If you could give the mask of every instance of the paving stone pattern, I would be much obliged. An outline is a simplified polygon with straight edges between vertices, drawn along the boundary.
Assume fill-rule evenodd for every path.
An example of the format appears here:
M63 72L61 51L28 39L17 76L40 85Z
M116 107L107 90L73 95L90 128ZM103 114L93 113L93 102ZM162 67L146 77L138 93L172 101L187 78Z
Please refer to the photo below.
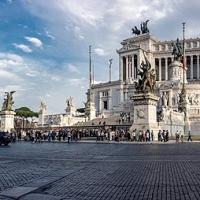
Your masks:
M115 144L73 143L69 144L61 143L47 143L35 144L19 142L6 147L0 147L0 200L10 200L8 193L15 193L18 188L22 188L26 191L33 186L34 190L16 198L21 200L32 199L62 199L77 200L88 199L86 200L109 199L119 200L128 199L167 199L176 199L191 200L200 199L200 143L166 144Z

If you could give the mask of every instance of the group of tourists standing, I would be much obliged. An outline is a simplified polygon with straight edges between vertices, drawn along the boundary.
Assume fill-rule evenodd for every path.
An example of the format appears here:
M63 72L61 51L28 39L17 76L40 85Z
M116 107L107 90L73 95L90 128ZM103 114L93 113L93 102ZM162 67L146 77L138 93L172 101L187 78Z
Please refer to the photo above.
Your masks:
M114 141L118 142L122 141L139 142L152 142L156 140L157 138L159 142L168 142L170 137L169 136L169 131L167 130L159 130L158 133L154 133L153 130L138 130L136 129L131 132L129 130L121 128L114 129L96 128L90 129L82 128L84 129L72 128L60 128L62 129L46 130L36 130L20 131L16 133L11 133L12 137L15 138L13 141L17 140L21 141L19 140L29 141L33 143L36 143L44 141L52 142L57 141L66 141L69 143L73 141L77 141L83 139L81 138L86 138L91 137L96 138L96 141ZM178 131L175 134L176 143L177 142L182 141L183 143L183 133ZM189 130L188 137L187 141L192 141L192 139L190 131Z

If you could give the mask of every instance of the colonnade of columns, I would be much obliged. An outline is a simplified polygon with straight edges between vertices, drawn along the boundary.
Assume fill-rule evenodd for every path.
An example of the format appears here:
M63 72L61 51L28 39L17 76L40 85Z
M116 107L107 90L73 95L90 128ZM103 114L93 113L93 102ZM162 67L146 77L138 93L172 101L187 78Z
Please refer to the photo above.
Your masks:
M138 63L139 63L137 54L133 54L131 55L121 56L120 59L120 80L121 80L125 81L130 79L132 78L136 78L137 76L137 71Z
M169 67L172 61L173 61L173 57L163 57L159 58L155 58L155 62L156 76L156 80L158 81L162 81L169 80ZM186 58L187 76L188 81L189 80L193 80L200 79L200 55L187 55Z
M120 80L121 80L125 81L130 79L131 78L135 79L136 77L137 79L137 72L139 60L138 61L139 56L136 54L132 54L134 55L121 56L120 59ZM155 58L155 62L156 78L157 81L162 81L169 80L169 67L172 61L173 61L173 57L161 57L159 58ZM193 80L200 79L200 55L187 55L186 58L186 62L187 72L186 72L188 81L189 80Z

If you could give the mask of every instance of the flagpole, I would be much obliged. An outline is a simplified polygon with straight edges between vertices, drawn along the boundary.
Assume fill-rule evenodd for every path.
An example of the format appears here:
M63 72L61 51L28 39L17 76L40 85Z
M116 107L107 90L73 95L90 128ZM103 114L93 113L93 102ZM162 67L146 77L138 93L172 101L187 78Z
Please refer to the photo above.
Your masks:
M183 86L185 89L185 74L186 68L185 63L186 65L185 60L185 22L181 23L183 24Z

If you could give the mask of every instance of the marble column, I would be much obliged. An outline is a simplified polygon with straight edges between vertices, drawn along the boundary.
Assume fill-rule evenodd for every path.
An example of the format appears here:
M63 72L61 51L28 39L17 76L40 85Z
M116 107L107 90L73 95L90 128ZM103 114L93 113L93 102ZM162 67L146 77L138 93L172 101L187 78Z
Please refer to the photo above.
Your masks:
M102 110L102 101L101 103L102 96L102 92L99 92L99 111L101 114Z
M122 81L123 79L123 57L121 56L119 56L119 80Z
M165 60L165 80L168 80L168 62L167 64L168 59L166 57Z
M172 89L170 89L169 94L169 107L172 108Z
M190 75L190 79L193 80L193 56L194 55L190 56L190 64L191 70L190 73L191 71Z
M110 91L108 93L108 109L111 110L112 108L112 89L110 89Z
M199 66L200 68L199 63L199 55L197 55L197 79L199 79L200 77L199 75L200 71Z
M132 57L128 56L128 64L129 68L128 66L129 72L129 78L131 78L131 66L132 68L131 58Z
M159 59L159 81L161 81L161 58L157 58Z
M132 77L134 80L134 53L131 57L132 64L131 68L132 66Z
M128 60L128 56L126 56L126 79L127 81L129 76L129 72L128 67L129 69Z

